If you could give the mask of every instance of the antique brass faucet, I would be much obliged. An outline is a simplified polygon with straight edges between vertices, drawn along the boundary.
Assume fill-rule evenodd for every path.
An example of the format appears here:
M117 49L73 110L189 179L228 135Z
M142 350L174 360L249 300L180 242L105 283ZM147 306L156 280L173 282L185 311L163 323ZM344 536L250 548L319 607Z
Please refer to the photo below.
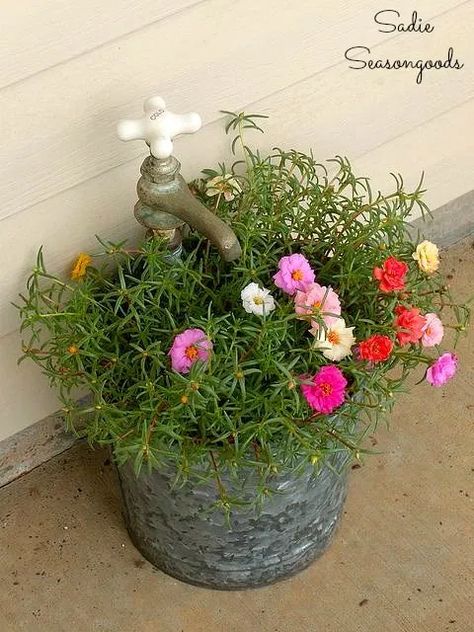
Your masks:
M206 236L218 249L225 261L233 261L241 255L241 249L237 237L230 227L210 211L194 197L180 173L180 163L171 155L173 150L172 138L183 133L193 133L201 128L201 120L198 114L176 115L166 109L164 100L160 97L152 97L144 103L144 119L119 121L117 132L120 139L125 141L138 139L145 140L150 149L150 154L141 165L141 176L137 184L138 200L134 209L135 218L153 234L159 234L169 238L171 254L178 256L181 250L182 228L187 224Z

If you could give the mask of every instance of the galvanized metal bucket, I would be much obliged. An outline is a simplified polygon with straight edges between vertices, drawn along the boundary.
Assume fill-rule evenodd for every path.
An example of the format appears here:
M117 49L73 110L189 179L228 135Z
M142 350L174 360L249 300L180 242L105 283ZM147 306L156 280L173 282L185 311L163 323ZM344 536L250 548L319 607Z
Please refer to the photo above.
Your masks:
M266 497L259 512L238 506L233 508L229 523L220 509L210 509L217 499L215 481L197 484L186 483L183 487L172 486L176 473L172 467L155 470L150 474L143 472L137 477L129 464L118 469L124 503L124 516L131 539L140 552L155 566L170 575L186 582L210 588L226 590L256 587L275 582L290 576L307 566L324 552L339 522L346 494L348 454L341 452L331 456L328 462L318 472L309 465L300 473L289 473L273 477L268 486L275 492ZM256 493L257 477L253 471L246 471L239 482L223 473L222 481L229 493L252 499Z

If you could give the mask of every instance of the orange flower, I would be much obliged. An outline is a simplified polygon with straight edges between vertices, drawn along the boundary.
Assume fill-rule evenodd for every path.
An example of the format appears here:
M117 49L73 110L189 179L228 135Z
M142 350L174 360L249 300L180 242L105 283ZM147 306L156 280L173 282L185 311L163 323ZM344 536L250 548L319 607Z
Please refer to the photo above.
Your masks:
M72 280L77 280L85 276L87 268L92 262L92 258L88 254L84 253L80 253L75 262L72 268L70 275Z

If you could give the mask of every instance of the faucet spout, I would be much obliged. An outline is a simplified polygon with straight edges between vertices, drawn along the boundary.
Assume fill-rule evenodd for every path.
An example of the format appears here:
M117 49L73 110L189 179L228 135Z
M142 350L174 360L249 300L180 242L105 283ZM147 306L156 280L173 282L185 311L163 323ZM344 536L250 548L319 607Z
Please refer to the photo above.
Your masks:
M142 165L141 170L142 176L138 182L137 189L139 200L135 208L135 216L140 223L153 230L172 230L180 227L184 222L208 238L211 243L216 246L225 261L233 261L241 255L241 248L237 237L231 228L195 198L183 178L179 173L179 163L173 156L161 161L149 155Z
M178 176L178 185L177 190L160 197L157 205L163 211L180 219L203 235L207 237L212 244L217 247L224 260L229 262L238 258L241 254L241 248L235 233L230 227L195 198L183 178Z

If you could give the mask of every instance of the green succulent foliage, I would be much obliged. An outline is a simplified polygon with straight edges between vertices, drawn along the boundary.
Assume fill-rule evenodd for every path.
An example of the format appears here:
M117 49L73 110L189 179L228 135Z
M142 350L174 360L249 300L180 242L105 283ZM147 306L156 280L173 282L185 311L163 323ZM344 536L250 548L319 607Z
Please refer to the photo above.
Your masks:
M414 209L429 212L422 198L422 184L408 194L400 176L394 175L395 189L389 196L371 190L368 179L355 176L348 160L339 156L325 165L317 163L311 154L275 149L265 157L247 147L243 135L245 128L259 129L257 116L229 113L228 132L235 132L231 147L244 157L232 165L204 171L205 178L191 183L195 196L234 228L243 249L239 261L227 264L208 242L190 230L181 259L169 260L166 243L156 238L145 240L138 250L99 239L99 246L83 280L69 282L47 273L41 250L20 305L25 355L39 364L59 394L68 426L97 444L111 444L118 462L132 460L137 471L144 465L150 468L171 460L182 478L214 476L224 508L232 504L220 482L220 469L256 468L261 475L261 493L265 494L270 475L312 463L317 469L334 451L349 450L358 456L362 439L392 407L395 393L401 391L411 370L432 360L418 344L396 349L388 361L371 367L351 356L338 363L349 382L347 401L333 415L316 415L308 407L298 388L302 375L311 375L328 362L313 346L307 322L296 319L291 299L277 290L271 280L281 256L301 252L310 260L320 284L330 285L338 292L347 326L354 326L357 341L377 332L394 338L393 324L396 304L417 305L424 313L448 310L456 334L467 328L468 308L455 305L441 275L424 275L411 258L415 247L407 220ZM213 342L213 352L208 363L196 363L186 376L171 370L168 352L176 335L189 327L202 328ZM391 254L410 265L405 294L380 294L371 271ZM240 297L241 290L251 281L272 290L278 308L263 318L244 311ZM212 177L233 172L239 185L233 200L206 194L206 180ZM91 394L84 404L83 393Z

